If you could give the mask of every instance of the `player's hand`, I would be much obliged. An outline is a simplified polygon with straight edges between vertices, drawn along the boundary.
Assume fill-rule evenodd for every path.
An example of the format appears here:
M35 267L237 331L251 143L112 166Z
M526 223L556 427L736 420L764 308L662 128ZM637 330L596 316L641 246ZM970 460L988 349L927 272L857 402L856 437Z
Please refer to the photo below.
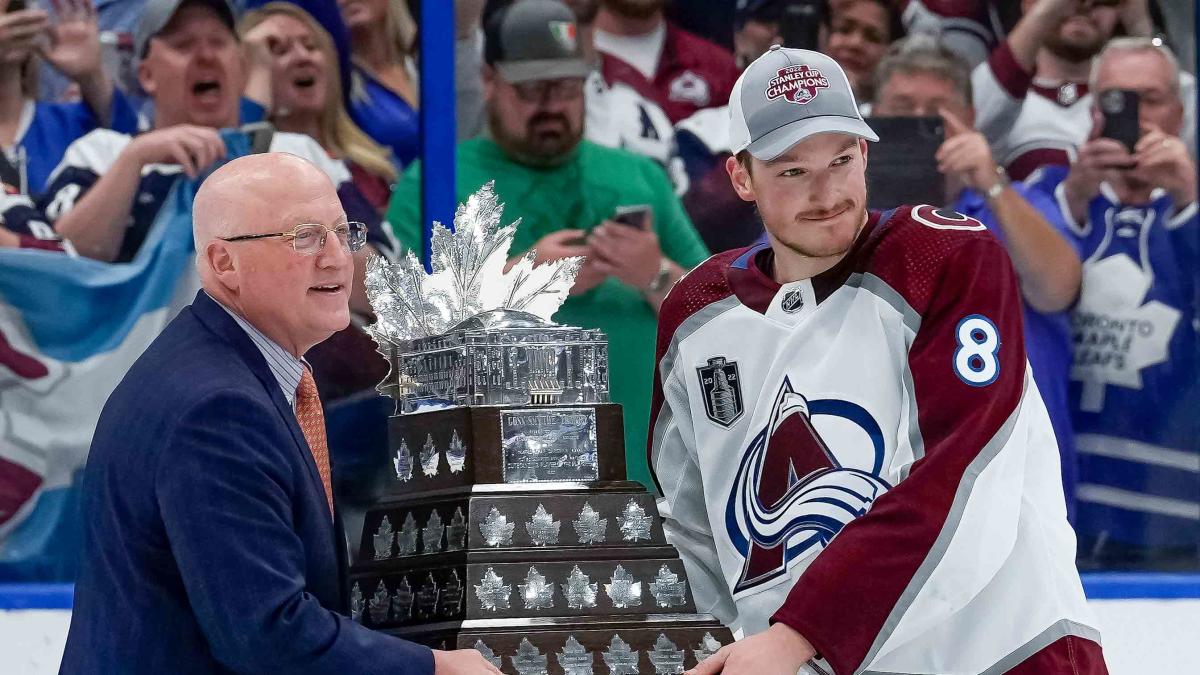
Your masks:
M40 50L42 57L50 64L69 78L76 81L103 76L102 55L96 11L91 0L55 0L57 20L48 27L49 41L44 43Z
M795 675L804 664L816 654L815 650L807 640L793 629L782 623L775 623L767 630L726 646L689 671L684 675L715 675L720 672L726 675Z
M632 227L607 220L603 222L592 231L588 241L592 252L612 275L634 288L643 289L653 281L659 272L663 255L656 234L653 229L653 214L649 213L645 221L645 229Z
M1151 125L1143 125L1143 134L1136 145L1133 157L1136 162L1136 168L1131 172L1154 186L1165 188L1179 207L1191 203L1197 199L1196 168L1189 154L1185 143L1177 137L1169 135Z
M946 136L945 140L935 155L938 165L939 171L945 175L960 175L964 183L977 191L985 192L995 184L998 178L997 167L985 136L971 127L944 108L939 111L944 121Z
M477 651L473 649L461 649L452 651L432 650L434 658L435 675L500 675L501 671L488 661Z
M216 129L192 125L177 125L171 127L150 131L134 137L126 151L133 153L141 165L160 163L180 165L189 177L194 178L198 176L215 162L225 157L227 148Z
M27 57L46 33L49 27L49 18L45 11L38 9L27 9L8 13L9 0L0 0L0 63L17 64L24 62Z

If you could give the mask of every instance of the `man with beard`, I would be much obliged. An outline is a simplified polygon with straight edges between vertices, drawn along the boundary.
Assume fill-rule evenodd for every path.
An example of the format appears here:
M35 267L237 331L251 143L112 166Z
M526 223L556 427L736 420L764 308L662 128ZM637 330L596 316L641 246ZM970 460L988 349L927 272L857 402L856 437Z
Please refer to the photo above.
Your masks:
M227 0L147 0L135 40L139 84L155 103L154 128L133 136L106 129L95 130L70 145L33 209L27 202L4 206L3 218L15 229L23 229L24 223L45 220L84 257L113 262L130 262L143 244L177 178L200 176L227 154L218 130L237 126L245 69L235 29L233 12ZM343 162L331 159L314 139L300 134L279 132L264 137L270 142L260 149L297 154L322 168L335 183L351 221L367 222L371 247L390 253L392 244L380 226L379 216L355 187ZM351 304L360 313L370 310L360 283ZM363 273L367 250L354 255L357 273Z
M521 219L510 251L514 256L535 247L539 262L582 255L586 260L568 299L554 318L560 323L604 330L610 340L610 382L613 401L624 405L628 477L650 483L643 445L646 439L657 310L670 285L708 255L680 204L665 173L653 160L584 140L584 81L591 69L581 55L574 14L558 0L521 0L493 15L486 28L484 80L489 125L485 136L461 143L457 149L457 195L461 202L490 181L505 208L504 224ZM420 251L423 239L420 206L420 166L414 164L397 185L386 219L403 246ZM617 223L617 211L631 207L635 213Z
M594 39L597 50L603 54L603 72L606 82L623 82L660 105L674 124L702 109L726 105L738 71L733 55L728 50L680 28L667 20L663 11L668 0L601 0L599 13L596 18Z
M1132 2L1144 10L1146 0L1022 0L1023 15L1010 34L973 73L972 83L977 103L976 127L986 135L993 147L993 154L1015 180L1023 180L1041 165L1068 165L1076 149L1087 139L1092 102L1087 82L1092 61L1112 36L1124 4ZM1127 16L1124 22L1144 27L1145 21L1134 21Z
M666 536L683 558L697 605L746 636L688 671L697 675L794 675L798 672L979 673L1099 675L1108 672L1074 561L1075 537L1067 520L1054 434L1027 362L1018 278L1004 247L977 220L925 204L868 213L866 179L867 141L877 137L859 115L849 81L834 59L813 51L775 48L749 66L732 92L728 172L739 197L756 203L769 238L765 244L716 255L685 277L662 303L650 454Z

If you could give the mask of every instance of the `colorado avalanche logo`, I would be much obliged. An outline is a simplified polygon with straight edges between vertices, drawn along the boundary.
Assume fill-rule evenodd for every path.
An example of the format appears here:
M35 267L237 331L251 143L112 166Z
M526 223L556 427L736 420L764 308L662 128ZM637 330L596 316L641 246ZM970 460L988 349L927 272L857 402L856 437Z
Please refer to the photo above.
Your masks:
M875 500L892 486L879 477L885 456L882 430L867 410L857 404L837 399L808 400L794 391L786 377L774 402L770 420L751 443L740 464L726 508L726 526L732 543L745 560L734 594L749 590L785 574L789 563L828 543L846 524L865 513ZM812 419L823 416L839 418L838 425L854 431L841 437L853 439L854 447L831 450L813 425Z
M821 89L829 88L829 80L818 70L802 64L789 66L779 70L776 77L771 79L766 90L767 100L774 100L781 97L792 103L799 104L806 104L813 100Z

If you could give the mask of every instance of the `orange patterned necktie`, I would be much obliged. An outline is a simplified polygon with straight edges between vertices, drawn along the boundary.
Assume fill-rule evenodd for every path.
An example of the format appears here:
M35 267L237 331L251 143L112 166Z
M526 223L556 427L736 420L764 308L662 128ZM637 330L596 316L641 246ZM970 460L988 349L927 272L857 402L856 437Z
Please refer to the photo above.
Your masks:
M332 515L333 503L330 465L324 417L315 382L310 370L306 366L297 390L296 414L299 425L313 455Z

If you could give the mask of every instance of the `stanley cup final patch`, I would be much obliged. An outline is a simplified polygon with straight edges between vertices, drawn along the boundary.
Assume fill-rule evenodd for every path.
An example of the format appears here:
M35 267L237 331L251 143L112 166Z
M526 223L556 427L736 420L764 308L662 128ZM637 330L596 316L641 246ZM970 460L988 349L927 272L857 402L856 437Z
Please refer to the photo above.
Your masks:
M820 71L805 64L787 66L779 70L776 77L769 80L766 92L767 100L774 100L781 97L792 103L804 105L816 98L819 90L829 88L829 81Z
M707 417L720 426L727 427L740 418L744 411L742 391L736 362L727 362L725 357L708 358L708 365L697 368Z

